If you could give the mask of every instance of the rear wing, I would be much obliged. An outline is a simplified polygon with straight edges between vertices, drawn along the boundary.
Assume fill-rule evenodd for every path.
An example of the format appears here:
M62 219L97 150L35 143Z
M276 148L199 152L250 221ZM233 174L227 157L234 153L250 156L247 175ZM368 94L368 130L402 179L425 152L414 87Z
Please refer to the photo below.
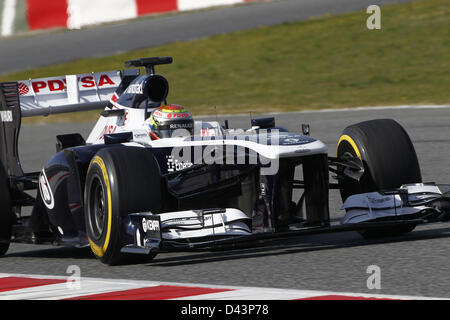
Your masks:
M94 73L71 75L7 82L0 82L0 164L6 171L8 178L14 206L19 206L30 202L30 196L23 191L37 188L37 180L40 172L24 173L19 159L18 144L22 117L45 116L53 114L112 108L114 103L134 79L140 75L140 69L127 69ZM172 58L165 57L161 58L147 58L129 62L127 66L145 67L147 71L154 70L154 65L172 63Z
M120 85L122 78L121 71L110 71L96 73L73 75L17 81L17 86L20 103L21 117L46 116L52 114L101 109L105 108L115 92Z
M18 143L22 117L45 116L55 114L100 109L107 107L115 92L119 94L123 91L127 82L138 74L138 70L126 70L124 71L114 71L33 79L10 82L0 82L0 162L9 177L23 177L24 173L21 167L18 151Z

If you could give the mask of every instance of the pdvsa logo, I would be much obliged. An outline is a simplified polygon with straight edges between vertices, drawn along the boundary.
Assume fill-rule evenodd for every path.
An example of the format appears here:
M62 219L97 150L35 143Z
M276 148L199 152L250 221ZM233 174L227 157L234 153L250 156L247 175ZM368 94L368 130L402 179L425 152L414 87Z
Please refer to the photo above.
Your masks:
M30 90L28 86L25 84L21 82L19 84L18 82L18 87L19 95L24 95L28 94Z
M61 77L59 78L46 78L21 82L18 83L19 94L22 96L27 95L31 93L36 94L44 94L59 93L66 92L67 88L66 83L66 78ZM113 87L117 85L112 78L107 74L100 74L97 81L97 77L93 75L81 76L77 77L78 85L80 90L87 90L97 88L102 88Z

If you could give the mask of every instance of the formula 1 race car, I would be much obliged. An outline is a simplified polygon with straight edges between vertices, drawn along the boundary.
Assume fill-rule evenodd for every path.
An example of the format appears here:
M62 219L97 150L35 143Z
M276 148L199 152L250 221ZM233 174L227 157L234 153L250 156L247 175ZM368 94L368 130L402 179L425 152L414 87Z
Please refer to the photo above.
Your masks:
M155 65L172 64L172 57L144 58L126 62L127 68L145 68L145 74L136 69L0 83L0 239L0 255L6 254L11 242L42 243L55 242L78 246L89 246L97 258L107 264L117 264L138 253L151 260L158 252L195 249L227 248L252 241L307 234L356 230L365 237L403 234L412 231L418 224L448 220L450 212L448 186L423 183L417 156L408 134L395 120L375 119L346 127L337 143L337 156L329 156L325 144L309 136L309 125L302 125L302 134L294 133L276 125L274 118L251 119L251 128L235 129L215 121L195 121L191 131L156 139L149 126L150 115L167 104L168 82L163 76L155 74ZM40 172L24 173L18 155L18 142L22 116L26 117L87 110L102 109L101 116L86 140L79 134L57 135L56 153ZM330 189L340 189L345 212L339 224L330 222L328 193ZM21 207L32 206L31 216L21 215ZM300 197L294 198L294 189L303 189ZM330 183L330 172L336 180Z

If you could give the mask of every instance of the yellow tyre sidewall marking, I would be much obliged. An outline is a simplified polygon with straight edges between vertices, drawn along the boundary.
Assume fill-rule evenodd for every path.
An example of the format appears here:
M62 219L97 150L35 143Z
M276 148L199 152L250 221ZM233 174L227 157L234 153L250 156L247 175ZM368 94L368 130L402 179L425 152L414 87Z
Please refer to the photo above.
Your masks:
M350 136L346 135L342 135L339 140L337 145L339 148L339 146L342 141L346 141L347 142L351 145L355 152L357 156L357 157L361 159L361 154L356 144L352 138Z
M108 217L107 231L105 241L102 247L94 243L90 238L88 239L92 250L98 257L103 257L108 247L110 238L111 231L112 217L112 211L111 192L108 173L107 172L106 167L102 158L96 155L91 162L89 170L93 163L100 167L106 187L107 191Z

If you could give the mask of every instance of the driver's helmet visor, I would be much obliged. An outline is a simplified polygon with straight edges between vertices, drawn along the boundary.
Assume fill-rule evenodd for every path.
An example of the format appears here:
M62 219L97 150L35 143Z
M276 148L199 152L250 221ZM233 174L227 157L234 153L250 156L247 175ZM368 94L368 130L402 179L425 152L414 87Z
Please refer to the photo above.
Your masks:
M177 137L190 136L193 134L194 130L194 122L192 121L183 121L179 122L173 122L166 124L162 124L158 125L155 133L161 138L168 138Z

